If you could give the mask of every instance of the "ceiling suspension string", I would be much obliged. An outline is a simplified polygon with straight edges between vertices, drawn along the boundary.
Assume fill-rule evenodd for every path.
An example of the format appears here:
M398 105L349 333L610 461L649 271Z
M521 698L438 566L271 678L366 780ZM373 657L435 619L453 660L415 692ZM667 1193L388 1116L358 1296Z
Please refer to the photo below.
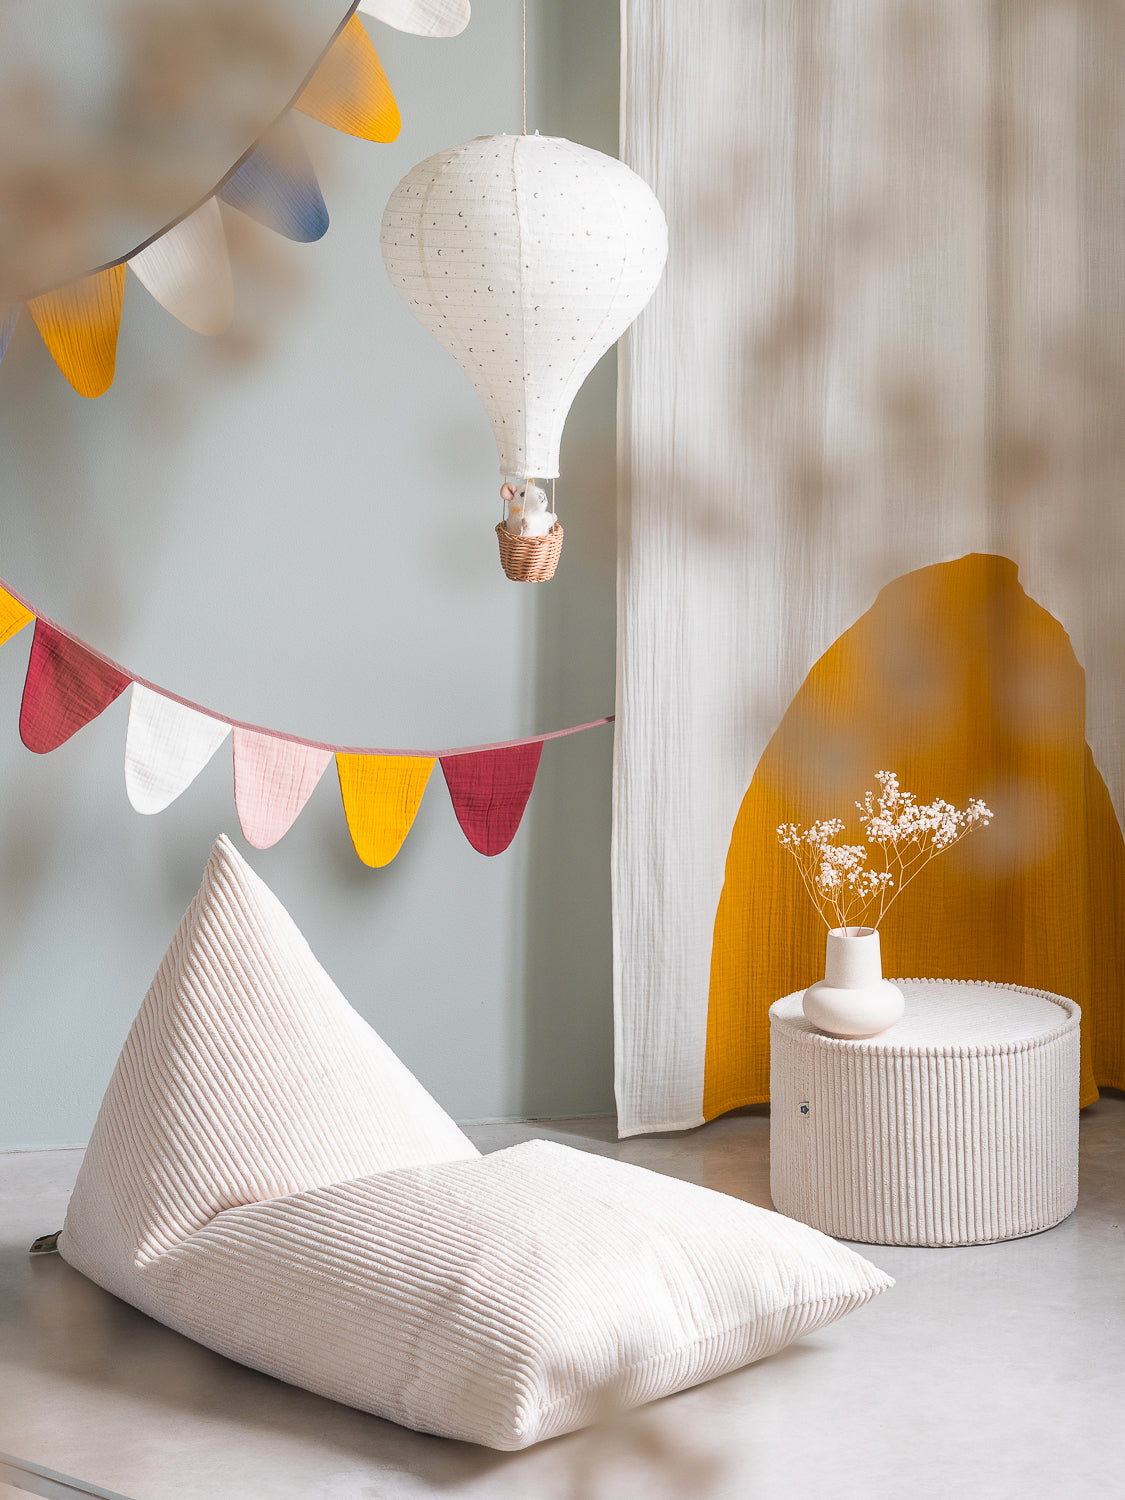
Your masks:
M523 117L522 132L526 137L527 131L527 0L523 0L522 7L522 85Z

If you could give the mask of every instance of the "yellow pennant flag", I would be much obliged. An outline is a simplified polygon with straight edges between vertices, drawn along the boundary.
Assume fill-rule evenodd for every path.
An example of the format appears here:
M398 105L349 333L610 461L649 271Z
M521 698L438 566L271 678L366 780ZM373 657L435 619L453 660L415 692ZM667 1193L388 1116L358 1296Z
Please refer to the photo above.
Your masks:
M28 624L36 618L33 613L0 587L0 646L6 642Z
M125 267L122 263L30 300L27 305L38 330L60 370L78 393L91 398L100 396L113 383L124 287Z
M294 106L302 112L338 130L370 141L389 142L397 139L401 126L399 110L378 56L361 21L354 13L343 28Z
M336 753L336 761L346 819L356 852L365 865L378 868L388 864L397 854L412 825L436 759L413 756L378 756Z

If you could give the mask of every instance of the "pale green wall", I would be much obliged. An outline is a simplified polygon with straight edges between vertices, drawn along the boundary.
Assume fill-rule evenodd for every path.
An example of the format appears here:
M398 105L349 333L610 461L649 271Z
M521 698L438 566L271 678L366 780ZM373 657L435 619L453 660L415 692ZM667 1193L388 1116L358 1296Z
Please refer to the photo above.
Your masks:
M0 372L0 574L64 624L143 675L235 717L343 743L481 743L612 712L614 647L614 364L610 354L577 397L564 442L559 500L568 538L559 576L548 587L514 586L500 572L493 535L498 479L491 432L467 379L404 310L384 277L376 239L384 199L407 167L440 148L479 134L519 129L520 9L516 0L476 0L470 29L452 42L409 38L369 23L402 108L404 131L392 147L353 142L310 122L304 133L323 176L333 227L317 246L268 240L269 267L239 278L240 323L262 333L257 353L237 358L186 332L129 280L115 388L95 404L71 393L23 320ZM538 786L512 850L491 861L474 854L458 830L438 773L400 856L385 871L369 871L353 856L331 768L288 837L250 860L287 905L334 979L449 1110L462 1119L594 1113L612 1108L609 846L611 734L607 728L546 747ZM125 1032L220 830L242 843L233 809L229 747L167 813L144 819L127 805L121 771L128 695L54 754L36 758L18 740L19 703L31 631L0 651L0 1149L84 1142ZM542 0L530 6L530 127L616 151L618 18L613 0Z

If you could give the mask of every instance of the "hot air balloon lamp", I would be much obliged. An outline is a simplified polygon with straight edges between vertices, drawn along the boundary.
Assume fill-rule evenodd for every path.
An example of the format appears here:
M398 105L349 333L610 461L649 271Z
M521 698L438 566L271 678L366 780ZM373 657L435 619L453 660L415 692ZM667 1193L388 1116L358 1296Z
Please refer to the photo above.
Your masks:
M554 513L553 496L563 425L577 391L595 364L634 320L656 290L667 255L667 229L662 209L647 184L618 160L565 139L535 135L487 135L437 153L411 169L391 194L382 220L381 247L390 280L416 317L465 370L483 403L495 435L507 512L496 530L504 571L514 581L544 581L554 575L564 531L555 517L549 530L528 526L528 498L534 499L537 516ZM553 480L550 508L531 495L535 478ZM518 496L520 525L514 526Z

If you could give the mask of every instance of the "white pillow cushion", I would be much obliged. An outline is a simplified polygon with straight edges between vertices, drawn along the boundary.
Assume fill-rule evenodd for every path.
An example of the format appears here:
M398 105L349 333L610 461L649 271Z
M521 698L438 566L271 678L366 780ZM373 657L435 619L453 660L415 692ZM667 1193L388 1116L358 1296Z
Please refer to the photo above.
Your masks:
M484 1158L339 993L277 900L223 837L132 1027L100 1111L58 1244L64 1258L104 1287L169 1325L241 1362L344 1402L417 1428L505 1449L518 1448L749 1363L847 1312L892 1283L849 1249L801 1224L720 1194L608 1159L537 1141Z
M893 1283L850 1249L798 1222L712 1191L623 1163L541 1140L478 1159L390 1172L225 1212L141 1271L164 1321L222 1353L285 1380L414 1428L507 1450L518 1449L761 1359L853 1309Z
M71 1264L111 1291L159 1317L138 1270L230 1208L388 1169L479 1156L475 1147L334 986L282 905L223 836L213 847L199 892L183 919L133 1024L102 1104L70 1204L59 1249Z

